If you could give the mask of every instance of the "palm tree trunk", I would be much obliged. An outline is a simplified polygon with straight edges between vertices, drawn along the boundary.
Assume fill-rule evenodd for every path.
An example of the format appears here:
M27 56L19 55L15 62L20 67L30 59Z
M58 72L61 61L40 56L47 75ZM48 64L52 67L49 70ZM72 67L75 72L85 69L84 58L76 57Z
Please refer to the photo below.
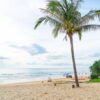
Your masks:
M79 87L78 77L77 72L75 60L74 51L73 42L73 38L74 37L70 36L70 41L71 49L72 59L74 72L75 79L76 85L76 87Z

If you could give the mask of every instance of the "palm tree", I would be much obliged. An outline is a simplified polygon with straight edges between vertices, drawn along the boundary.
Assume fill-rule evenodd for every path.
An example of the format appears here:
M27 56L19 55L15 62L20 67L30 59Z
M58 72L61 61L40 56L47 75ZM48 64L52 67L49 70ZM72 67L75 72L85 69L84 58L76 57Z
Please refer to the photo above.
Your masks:
M100 10L92 10L87 13L88 14L82 15L80 11L79 12L79 7L81 3L84 0L49 0L45 9L41 9L41 11L45 14L44 16L39 18L36 23L34 27L35 30L41 23L50 23L54 28L53 27L53 32L52 32L55 38L56 37L58 36L58 33L65 33L65 38L68 37L70 41L71 49L72 58L74 73L76 85L76 87L79 87L79 85L77 73L75 60L74 51L73 40L73 36L74 34L78 34L79 38L80 39L81 39L82 33L82 32L90 30L94 30L100 28L100 25L94 24L90 24L90 22L96 18L99 18L100 20Z

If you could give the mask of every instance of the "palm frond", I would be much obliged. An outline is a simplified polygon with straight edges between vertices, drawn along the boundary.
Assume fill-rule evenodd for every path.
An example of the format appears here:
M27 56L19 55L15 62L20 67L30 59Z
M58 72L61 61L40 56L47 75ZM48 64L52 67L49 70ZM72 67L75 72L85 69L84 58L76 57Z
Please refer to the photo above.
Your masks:
M81 2L83 2L83 0L77 0L75 7L77 10L79 7Z
M46 16L45 19L44 23L47 23L48 22L54 26L60 24L61 24L58 20L49 16Z
M66 34L63 39L64 40L68 41L67 40L67 34Z
M79 31L78 32L79 39L80 41L82 37L82 33L81 30Z
M66 9L64 5L64 3L65 5L64 0L61 1L63 2L55 0L50 0L47 6L47 9L53 13L59 14L61 16L67 16Z
M41 9L41 11L50 17L51 17L59 21L60 22L63 20L61 16L60 17L58 13L52 13L50 10L46 9Z
M90 22L88 21L94 20L96 17L100 19L100 10L92 10L90 11L85 15L81 18L80 23L81 24L85 24Z
M59 6L62 10L67 17L66 10L63 5L63 4L59 2Z
M57 24L54 28L52 34L53 32L53 36L56 38L58 35L58 33L61 28L61 24Z
M87 31L92 30L100 29L100 25L93 24L91 25L87 25L81 26L80 25L79 30L83 31Z
M38 19L34 27L35 30L46 18L44 17L42 17Z
M47 7L47 9L53 12L58 10L59 12L58 8L62 8L59 10L63 9L61 10L65 11L63 6L59 1L55 0L49 0Z
M34 27L35 30L41 23L43 23L45 24L49 22L50 24L55 25L61 24L58 20L49 16L47 16L39 18Z
M78 9L80 5L80 3L84 0L71 0L72 5L76 8L74 9Z
M63 0L63 4L67 13L68 9L69 5L67 0Z
M100 21L100 10L96 10L97 17L99 18Z
M52 12L56 10L57 12L58 9L57 8L59 4L59 2L55 0L49 0L48 4L47 5L47 9Z

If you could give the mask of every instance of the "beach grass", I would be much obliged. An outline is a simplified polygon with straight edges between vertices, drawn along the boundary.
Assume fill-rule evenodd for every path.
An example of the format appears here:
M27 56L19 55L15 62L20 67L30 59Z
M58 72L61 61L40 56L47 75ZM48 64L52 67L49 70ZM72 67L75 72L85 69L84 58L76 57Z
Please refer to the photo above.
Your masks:
M100 78L98 79L92 79L87 82L91 83L100 83Z

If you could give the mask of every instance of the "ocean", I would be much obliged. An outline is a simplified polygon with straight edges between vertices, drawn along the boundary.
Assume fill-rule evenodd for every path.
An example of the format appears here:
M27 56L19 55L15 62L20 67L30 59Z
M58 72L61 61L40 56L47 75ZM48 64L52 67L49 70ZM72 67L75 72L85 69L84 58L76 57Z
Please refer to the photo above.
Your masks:
M73 71L72 69L62 68L0 68L0 84L13 83L22 82L26 82L40 80L48 80L49 78L53 79L55 78L59 78L66 77L64 76L68 73L73 75ZM89 70L85 69L84 70L82 69L78 69L78 74L81 75L87 75L88 77L89 73Z

